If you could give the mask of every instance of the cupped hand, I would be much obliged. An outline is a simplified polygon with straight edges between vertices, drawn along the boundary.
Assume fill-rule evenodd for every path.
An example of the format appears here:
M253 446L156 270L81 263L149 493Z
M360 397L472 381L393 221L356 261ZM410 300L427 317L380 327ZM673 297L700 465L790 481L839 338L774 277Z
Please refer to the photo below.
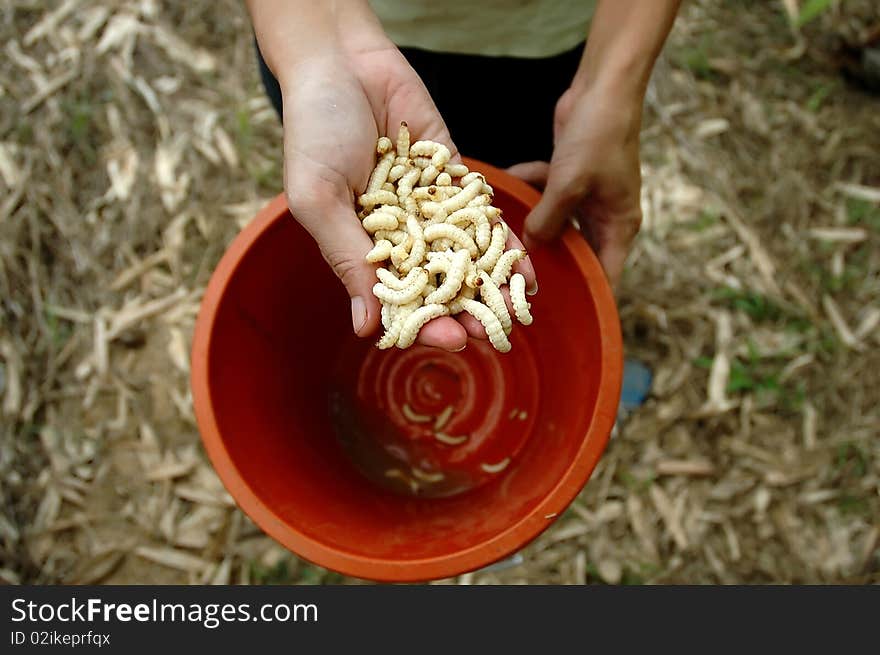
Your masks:
M421 140L434 140L448 145L456 162L460 158L441 117L422 82L397 49L389 42L387 47L375 47L357 52L328 52L298 61L281 82L283 96L285 189L291 212L317 242L325 259L343 283L351 299L351 313L354 332L365 337L375 333L380 323L380 306L371 289L376 282L375 267L363 258L373 245L355 213L354 200L364 189L374 166L376 140L381 135L395 136L401 121L407 121L412 135ZM464 349L468 334L485 338L485 332L479 324L464 316L460 322L448 316L432 320L420 332L418 342L452 351ZM528 264L531 282L535 276Z

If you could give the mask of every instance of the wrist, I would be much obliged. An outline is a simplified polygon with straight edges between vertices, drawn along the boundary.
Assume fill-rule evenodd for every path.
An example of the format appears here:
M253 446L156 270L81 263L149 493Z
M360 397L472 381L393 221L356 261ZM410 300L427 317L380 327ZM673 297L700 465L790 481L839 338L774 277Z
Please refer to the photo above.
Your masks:
M358 0L344 3L328 2L315 2L308 0L246 0L259 48L268 67L283 88L292 75L292 71L304 60L314 58L345 57L347 53L382 47L390 43L383 31L381 25L365 0Z

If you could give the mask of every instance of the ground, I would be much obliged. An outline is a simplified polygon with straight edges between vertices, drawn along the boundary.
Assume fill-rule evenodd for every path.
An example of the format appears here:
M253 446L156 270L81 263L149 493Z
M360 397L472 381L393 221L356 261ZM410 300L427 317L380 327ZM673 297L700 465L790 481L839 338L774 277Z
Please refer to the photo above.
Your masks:
M651 365L657 375L650 399L618 429L587 487L566 514L522 553L522 563L445 582L476 583L860 583L880 581L880 330L880 100L842 78L836 39L855 39L880 22L874 2L727 2L703 0L686 3L650 88L643 137L645 224L618 295L627 352ZM299 560L270 540L235 507L207 463L194 422L188 383L188 347L202 291L225 246L263 203L280 191L280 127L259 86L248 22L241 4L232 0L175 3L152 0L67 0L59 3L13 0L0 9L0 251L0 410L0 579L13 583L349 582ZM827 9L800 29L792 26L800 6Z

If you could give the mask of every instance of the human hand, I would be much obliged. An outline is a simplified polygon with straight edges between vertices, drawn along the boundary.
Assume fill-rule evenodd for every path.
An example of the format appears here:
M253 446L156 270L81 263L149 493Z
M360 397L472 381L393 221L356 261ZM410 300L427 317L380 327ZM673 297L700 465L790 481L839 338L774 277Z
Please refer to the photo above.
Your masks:
M641 120L641 97L629 100L595 89L570 88L557 103L554 125L555 147L551 162L528 162L511 167L510 172L545 190L542 197L525 222L526 241L547 241L558 235L572 217L577 219L582 231L597 253L613 287L618 283L630 248L641 224L640 192L639 135Z
M281 84L284 101L285 135L285 187L291 212L317 242L324 257L342 281L350 295L353 327L358 335L367 336L374 332L379 322L380 306L371 291L376 281L375 266L363 260L373 244L355 215L353 198L364 190L375 161L375 142L380 133L395 136L401 120L406 120L413 135L450 145L454 161L460 160L445 125L422 82L396 48L390 44L353 52L334 52L303 60L284 75ZM464 348L468 335L486 339L485 329L471 315L463 314L455 318L441 317L424 326L419 334L419 343L454 351ZM530 286L534 286L534 272L529 262L523 260L516 268L525 275ZM512 236L508 247L522 247L517 238Z

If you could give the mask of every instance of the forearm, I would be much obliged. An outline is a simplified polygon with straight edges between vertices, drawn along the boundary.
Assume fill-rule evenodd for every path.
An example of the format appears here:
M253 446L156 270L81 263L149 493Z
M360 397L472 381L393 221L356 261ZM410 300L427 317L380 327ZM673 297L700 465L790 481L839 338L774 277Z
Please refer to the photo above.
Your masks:
M269 68L282 83L295 62L307 57L335 54L347 50L362 50L381 46L387 41L380 23L366 0L245 0L261 52Z
M599 0L591 25L584 55L572 86L577 90L593 86L598 86L616 95L624 94L639 100L643 98L655 62L669 33L682 0Z

